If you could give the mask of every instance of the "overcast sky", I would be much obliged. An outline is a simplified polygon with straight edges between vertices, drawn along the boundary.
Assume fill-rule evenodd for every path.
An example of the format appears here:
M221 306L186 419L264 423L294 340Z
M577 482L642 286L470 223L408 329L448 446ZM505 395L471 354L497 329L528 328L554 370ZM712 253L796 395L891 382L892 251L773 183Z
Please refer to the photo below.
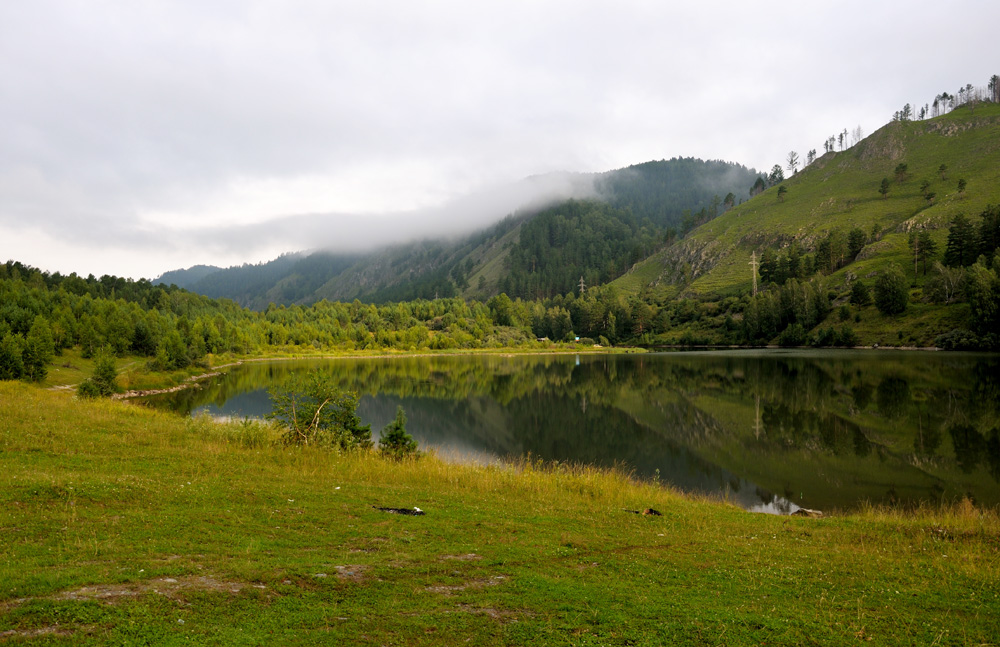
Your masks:
M819 149L827 136L861 125L866 135L883 125L906 101L919 106L968 83L983 87L1000 66L996 43L1000 3L988 0L941 2L810 2L462 1L126 0L0 1L0 262L12 258L46 270L153 278L164 271L200 263L222 265L268 260L283 252L330 245L343 248L468 227L504 216L528 196L506 188L524 177L558 171L593 172L677 156L728 160L763 170L783 161L789 150Z

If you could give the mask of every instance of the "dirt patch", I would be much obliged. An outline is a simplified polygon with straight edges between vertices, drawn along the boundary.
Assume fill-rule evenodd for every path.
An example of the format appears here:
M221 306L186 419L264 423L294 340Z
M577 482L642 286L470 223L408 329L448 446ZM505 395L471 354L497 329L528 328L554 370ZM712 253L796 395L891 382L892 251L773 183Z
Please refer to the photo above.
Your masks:
M472 553L461 555L444 555L438 558L441 560L470 561L473 561L483 559L479 555Z
M53 626L40 627L32 629L18 630L8 630L0 632L0 641L9 638L35 638L49 636L71 636L81 631L89 632L90 627L77 627L72 630L58 625L51 625Z
M496 586L506 580L506 576L499 575L488 578L482 578L471 580L463 584L455 585L443 585L426 587L424 591L446 595L450 595L454 593L469 590L476 590L492 586Z
M83 587L79 589L58 593L48 598L56 600L86 601L93 600L114 604L124 599L132 599L144 594L155 593L174 600L180 600L186 591L206 591L225 592L233 594L238 593L247 588L265 589L264 584L253 584L231 581L226 581L204 576L179 578L157 578L146 582L112 585L98 585Z
M485 615L496 620L503 622L516 622L520 617L529 616L532 614L519 611L499 610L492 607L476 607L466 604L459 604L457 607L458 611L471 614L480 615Z
M341 566L336 566L335 568L338 579L358 583L363 582L366 578L365 574L368 569L368 566L362 565L343 565Z

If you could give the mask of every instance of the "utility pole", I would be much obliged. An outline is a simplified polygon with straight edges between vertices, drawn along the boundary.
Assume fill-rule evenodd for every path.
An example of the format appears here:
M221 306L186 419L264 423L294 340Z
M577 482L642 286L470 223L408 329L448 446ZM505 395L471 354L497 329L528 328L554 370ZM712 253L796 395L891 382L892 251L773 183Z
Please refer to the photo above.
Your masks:
M757 260L755 250L752 253L752 259L749 264L752 268L753 286L753 296L756 297L757 293L757 269L759 264Z
M583 276L581 275L579 282L579 287L581 297L584 294L585 290L585 284Z

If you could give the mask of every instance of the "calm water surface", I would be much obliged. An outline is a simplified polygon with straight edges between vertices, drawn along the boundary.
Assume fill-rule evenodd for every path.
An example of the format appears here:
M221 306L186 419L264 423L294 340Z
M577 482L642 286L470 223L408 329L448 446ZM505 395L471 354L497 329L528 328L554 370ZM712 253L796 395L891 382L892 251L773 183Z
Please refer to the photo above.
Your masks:
M316 370L330 371L344 388L360 393L359 415L376 432L393 419L398 404L406 409L409 431L421 445L460 460L488 461L524 455L605 466L622 465L643 477L658 478L681 489L723 497L748 509L790 513L798 508L851 509L865 501L911 503L969 496L981 504L1000 505L1000 357L993 355L851 351L781 351L777 350L627 355L427 357L287 361L244 364L196 389L150 398L149 403L187 414L261 418L270 411L269 388L280 387L296 374Z

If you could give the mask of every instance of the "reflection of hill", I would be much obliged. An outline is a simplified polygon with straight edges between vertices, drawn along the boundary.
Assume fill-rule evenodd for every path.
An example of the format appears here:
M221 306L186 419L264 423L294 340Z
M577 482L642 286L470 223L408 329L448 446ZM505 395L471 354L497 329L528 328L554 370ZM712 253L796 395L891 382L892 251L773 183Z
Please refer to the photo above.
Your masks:
M766 355L757 359L746 353L678 359L660 390L623 405L650 427L670 427L683 420L687 439L702 457L797 501L804 496L803 506L840 507L859 500L934 500L970 494L987 504L1000 502L994 474L1000 473L1000 452L990 452L986 438L998 424L998 399L984 399L981 393L996 393L998 360L955 356L827 354ZM979 438L966 446L980 449L972 470L961 469L963 445L947 447L945 431L969 418L979 421ZM707 415L707 419L686 411L692 404Z
M601 465L626 464L641 475L660 474L683 488L740 491L755 483L810 507L848 506L861 499L929 499L970 493L983 502L1000 503L996 479L1000 474L1000 369L997 358L950 355L831 352L739 352L639 356L431 357L249 363L200 390L176 393L173 406L184 413L210 402L253 416L267 407L261 384L284 384L296 372L321 368L330 371L342 387L363 394L360 413L377 430L393 417L397 403L406 408L410 431L425 445L460 447L462 451L502 456L522 454Z

